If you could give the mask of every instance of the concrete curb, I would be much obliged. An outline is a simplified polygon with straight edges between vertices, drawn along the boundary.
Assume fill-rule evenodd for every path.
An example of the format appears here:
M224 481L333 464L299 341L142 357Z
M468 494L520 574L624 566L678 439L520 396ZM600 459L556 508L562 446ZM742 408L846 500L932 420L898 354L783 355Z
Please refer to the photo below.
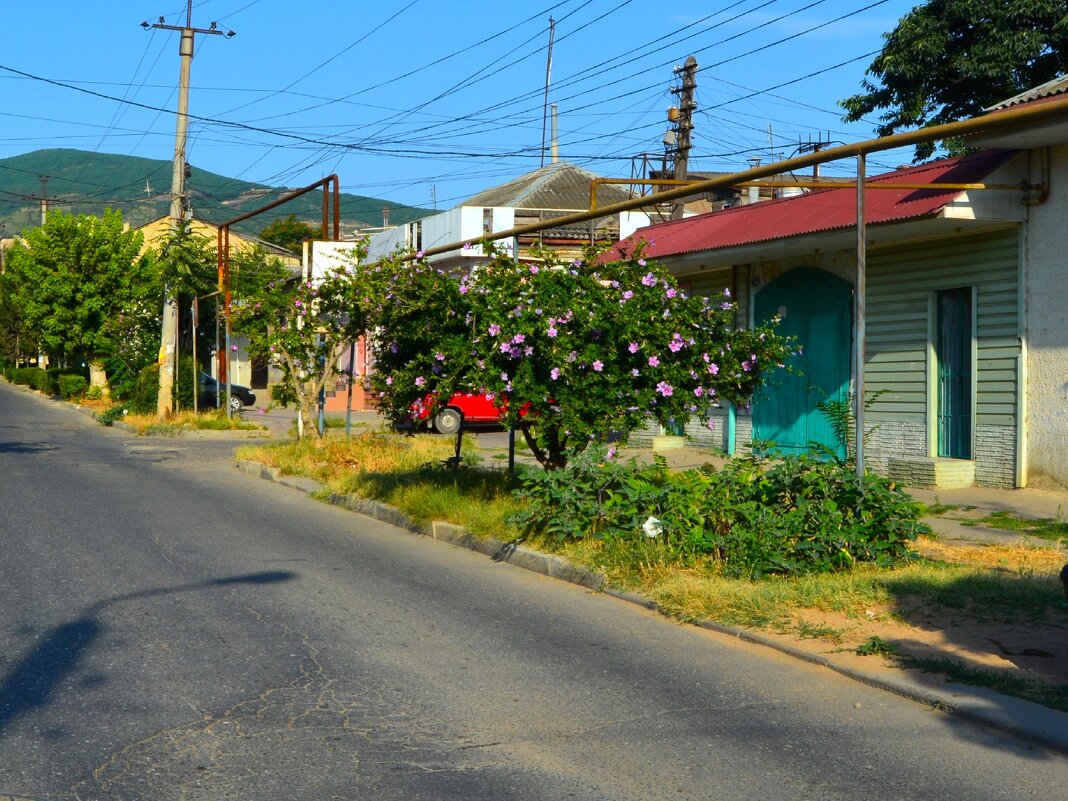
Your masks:
M1021 739L1068 755L1068 714L982 688L946 683L944 693L917 681L909 671L882 676L855 669L752 630L702 620L691 622L695 626L775 650L794 658L829 669L845 677L924 705L952 716L1004 732ZM237 468L245 473L313 494L327 502L419 535L428 536L552 578L570 582L659 613L661 609L656 602L635 593L606 586L604 575L574 566L561 557L540 552L491 537L479 538L461 526L441 521L424 524L417 523L400 511L383 503L348 494L325 493L325 486L315 480L282 475L281 471L252 460L237 460Z
M243 472L293 488L310 495L321 493L320 498L329 503L405 530L478 552L500 562L504 562L597 591L604 588L604 578L601 574L577 567L561 557L544 553L492 537L480 538L461 526L441 521L424 524L416 522L399 510L386 504L350 494L332 493L326 494L324 485L311 479L282 475L279 470L255 461L242 459L237 461L237 468Z

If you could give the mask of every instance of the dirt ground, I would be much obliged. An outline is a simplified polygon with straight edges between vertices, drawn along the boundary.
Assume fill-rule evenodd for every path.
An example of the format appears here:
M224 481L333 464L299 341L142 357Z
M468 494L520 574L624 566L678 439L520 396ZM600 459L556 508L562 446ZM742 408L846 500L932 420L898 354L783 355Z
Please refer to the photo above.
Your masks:
M848 667L870 669L874 660L891 669L905 669L895 660L880 654L860 655L856 649L874 637L891 646L898 654L916 659L950 660L971 668L997 672L1008 677L1040 683L1051 687L1068 688L1068 597L1041 619L1010 622L984 622L946 610L930 609L900 598L894 607L871 608L861 620L832 612L807 612L797 622L814 636L772 635L786 639L791 646ZM942 517L926 519L937 532L937 539L920 542L918 550L928 556L953 560L955 552L972 558L993 546L1017 550L1025 561L1029 552L1034 554L1034 576L1055 576L1063 564L1068 563L1068 550L1062 544L975 524L988 510L951 510ZM820 637L820 631L835 633Z
M810 628L825 627L843 632L836 637L773 635L789 640L793 647L829 658L834 662L859 668L869 666L872 661L887 661L881 654L859 655L856 649L876 636L903 655L920 659L953 660L969 667L1003 672L1013 677L1054 685L1068 685L1068 609L1048 621L1022 624L983 623L932 614L924 625L906 624L893 617L890 609L872 609L870 619L858 621L835 613L814 613L804 618Z

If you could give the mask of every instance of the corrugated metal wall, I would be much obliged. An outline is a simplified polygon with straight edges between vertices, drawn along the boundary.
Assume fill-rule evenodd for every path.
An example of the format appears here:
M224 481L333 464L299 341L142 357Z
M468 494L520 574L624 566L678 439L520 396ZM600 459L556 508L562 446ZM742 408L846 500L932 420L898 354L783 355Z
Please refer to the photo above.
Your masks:
M975 287L977 319L976 425L1015 426L1019 355L1018 282L1019 263L1018 232L1014 229L992 234L935 241L884 252L874 251L868 257L866 380L868 391L887 390L869 410L871 420L927 421L927 351L930 332L930 299L935 291L960 287Z

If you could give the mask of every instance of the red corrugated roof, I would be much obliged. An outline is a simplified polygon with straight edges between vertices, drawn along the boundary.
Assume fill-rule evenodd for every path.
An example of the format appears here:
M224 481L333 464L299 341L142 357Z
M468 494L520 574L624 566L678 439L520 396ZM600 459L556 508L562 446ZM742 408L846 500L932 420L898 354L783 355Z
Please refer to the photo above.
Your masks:
M851 227L856 225L856 188L850 187L819 190L804 195L748 205L642 228L612 249L610 255L623 247L629 252L638 241L647 242L645 256L660 257L740 246ZM980 181L1014 155L1014 151L988 151L957 158L938 161L869 178L867 183L970 183ZM888 189L868 190L865 200L865 217L868 225L915 219L935 215L962 193L959 189Z

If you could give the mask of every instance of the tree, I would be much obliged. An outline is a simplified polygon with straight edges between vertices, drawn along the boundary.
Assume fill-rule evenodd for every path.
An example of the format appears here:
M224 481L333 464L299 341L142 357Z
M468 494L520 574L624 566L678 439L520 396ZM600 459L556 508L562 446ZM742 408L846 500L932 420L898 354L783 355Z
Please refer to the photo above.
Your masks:
M309 239L316 239L322 236L321 229L297 220L295 214L291 214L286 217L274 221L262 229L259 235L260 239L282 247L299 255L302 251L302 241Z
M18 304L10 274L0 272L0 363L7 362L14 364L26 354L36 354L38 347L34 331L25 324L22 311Z
M107 326L109 319L155 292L158 286L150 259L140 255L143 239L140 232L125 229L120 211L106 210L102 217L51 212L42 226L26 230L7 256L7 283L21 312L23 325L36 333L41 348L53 358L70 363L85 360L94 366L91 375L94 385L103 386L102 357L113 349L116 343Z
M356 285L353 271L347 267L334 270L315 280L287 277L279 262L272 267L248 277L240 285L242 294L233 305L233 325L249 339L248 351L253 358L263 358L281 366L285 381L298 403L298 438L310 431L317 435L319 430L311 423L321 390L335 382L339 375L338 358L345 345L355 340L365 329L360 306L356 304Z
M905 15L893 31L884 35L886 45L869 67L862 85L865 91L841 101L846 121L856 122L875 111L882 111L876 131L882 137L901 131L942 124L978 115L994 104L1068 72L1068 11L1063 0L930 0ZM931 142L916 145L916 162L930 157L937 147ZM951 154L963 151L962 142L942 143Z
M188 221L183 221L170 229L159 245L156 258L159 268L159 279L165 289L159 355L159 391L157 399L157 416L163 420L171 413L175 374L179 353L170 353L172 346L181 351L181 322L190 318L183 314L183 306L188 309L194 297L208 292L215 284L217 258L215 246L208 238L193 231ZM170 332L166 315L176 314L176 330ZM190 328L186 347L191 347L193 335ZM170 338L173 332L176 339L173 343Z
M469 276L446 275L420 260L411 263L389 262L362 268L361 302L365 305L368 326L377 333L372 343L375 367L371 380L383 412L396 424L408 422L428 405L430 415L456 391L489 392L503 408L503 422L521 431L534 456L547 469L559 468L592 441L602 441L644 426L651 417L664 425L698 416L709 420L721 403L745 403L789 354L789 345L768 326L740 330L733 327L734 304L728 296L718 300L686 296L666 270L635 253L621 260L602 262L592 257L562 266L546 251L538 264L518 264L500 254Z

